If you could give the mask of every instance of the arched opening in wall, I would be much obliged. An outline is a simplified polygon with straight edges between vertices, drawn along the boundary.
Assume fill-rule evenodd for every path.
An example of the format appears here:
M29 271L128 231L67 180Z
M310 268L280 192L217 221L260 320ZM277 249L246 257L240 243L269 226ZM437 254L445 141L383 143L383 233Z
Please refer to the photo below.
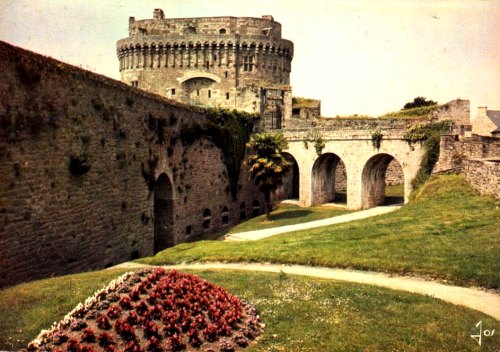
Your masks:
M363 169L362 174L361 186L362 192L361 196L362 204L361 203L362 208L368 208L389 203L392 204L404 202L404 193L397 195L391 195L391 191L386 185L387 172L391 163L396 162L391 167L391 169L397 170L399 166L401 175L401 181L404 186L404 178L401 166L392 155L383 153L371 157L366 163Z
M273 202L278 202L284 200L299 200L299 188L300 180L299 169L298 164L296 160L291 154L285 152L282 153L284 157L291 165L290 169L282 179L283 183L276 191L273 195Z
M245 202L242 202L240 205L240 213L239 220L245 220L246 218L246 206Z
M402 167L396 159L393 159L389 164L386 171L385 180L385 200L384 204L388 205L404 203L404 176Z
M258 200L254 200L252 203L252 217L255 217L261 214L261 206L259 201Z
M158 178L155 184L154 193L154 253L156 253L175 244L173 232L173 198L172 185L168 177L164 172Z
M213 87L215 81L209 78L203 77L196 77L187 80L182 83L182 86L184 94L183 101L188 104L198 106L210 106L212 103L213 105L212 98L214 94Z
M318 205L326 203L347 203L347 177L345 165L339 156L333 153L323 153L315 162L312 171L312 205Z
M211 221L212 217L210 209L206 208L208 209L204 209L202 221L203 220L202 226L203 224L203 229L204 231L208 231L210 229Z
M223 206L225 207L222 210L221 224L224 225L222 226L228 225L229 221L229 210L227 206Z

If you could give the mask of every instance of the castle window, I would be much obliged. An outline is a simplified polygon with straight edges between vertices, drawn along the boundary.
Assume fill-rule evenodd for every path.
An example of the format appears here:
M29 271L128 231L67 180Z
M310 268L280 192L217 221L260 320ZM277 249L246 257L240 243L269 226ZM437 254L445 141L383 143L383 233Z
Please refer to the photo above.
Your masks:
M230 97L230 93L227 92L226 94L226 98L228 101Z
M229 211L227 206L225 206L222 211L222 225L228 225L229 221Z
M131 82L131 86L134 87L138 87L138 82L139 81L135 80Z
M176 92L175 88L172 88L171 91L171 95L175 95L176 93Z
M245 56L243 59L243 65L244 71L248 71L249 72L253 71L254 61L254 57L252 56Z
M221 28L219 31L219 34L226 34L226 29L225 28Z
M209 209L205 209L203 213L203 219L202 217L203 222L203 226L204 230L208 230L210 227L211 219L212 217L211 212Z
M254 217L260 215L260 210L261 212L260 206L260 202L258 200L254 200L252 203L252 217Z
M242 202L240 205L240 215L239 219L242 220L246 219L246 207L245 202Z
M200 96L200 91L201 90L197 89L197 96Z
M208 98L211 98L211 90L208 90Z
M225 71L225 78L228 78L228 71Z
M192 226L193 225L188 225L185 230L185 234L187 235L191 235L193 233Z

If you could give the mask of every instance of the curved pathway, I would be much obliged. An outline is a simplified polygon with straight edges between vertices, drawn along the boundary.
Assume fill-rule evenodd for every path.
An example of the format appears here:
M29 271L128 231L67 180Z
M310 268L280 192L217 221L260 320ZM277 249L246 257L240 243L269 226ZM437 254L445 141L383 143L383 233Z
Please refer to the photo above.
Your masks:
M473 288L469 288L447 285L414 277L399 276L382 273L350 270L303 266L299 265L284 265L252 263L215 263L202 263L184 264L163 266L168 269L193 269L197 270L210 269L222 269L255 271L291 274L366 284L431 296L453 304L467 307L484 313L500 321L500 295L495 293ZM137 263L128 262L117 266L123 268L137 268L147 266Z
M348 222L367 218L391 212L400 208L400 205L395 205L393 206L381 206L346 214L324 219L291 225L282 226L259 230L236 233L230 233L225 236L223 240L230 241L250 241L257 240L279 234L324 226Z

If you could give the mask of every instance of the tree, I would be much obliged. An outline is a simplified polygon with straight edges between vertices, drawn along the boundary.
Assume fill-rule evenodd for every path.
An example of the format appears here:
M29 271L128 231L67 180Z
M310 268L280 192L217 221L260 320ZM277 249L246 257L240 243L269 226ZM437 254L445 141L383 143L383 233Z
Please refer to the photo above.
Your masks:
M282 183L282 178L288 171L292 167L282 154L282 150L288 148L288 143L282 134L259 133L253 136L247 146L252 149L253 153L249 156L248 161L250 177L255 183L260 192L264 193L265 198L266 214L268 220L270 217L270 212L272 211L271 196Z
M421 96L414 98L413 102L409 102L405 104L403 109L409 109L416 108L420 107L427 106L437 105L437 102L430 100L426 100L426 98L424 97L419 97Z

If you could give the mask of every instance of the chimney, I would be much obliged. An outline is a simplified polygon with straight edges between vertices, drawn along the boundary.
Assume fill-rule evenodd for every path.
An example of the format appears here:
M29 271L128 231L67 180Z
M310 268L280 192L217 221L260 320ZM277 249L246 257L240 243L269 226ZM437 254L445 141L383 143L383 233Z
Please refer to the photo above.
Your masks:
M155 9L154 10L153 15L153 19L157 19L156 20L160 19L164 19L164 13L162 9L158 8L157 8Z
M485 107L478 107L477 116L476 118L483 118L487 116L487 106L483 106Z

